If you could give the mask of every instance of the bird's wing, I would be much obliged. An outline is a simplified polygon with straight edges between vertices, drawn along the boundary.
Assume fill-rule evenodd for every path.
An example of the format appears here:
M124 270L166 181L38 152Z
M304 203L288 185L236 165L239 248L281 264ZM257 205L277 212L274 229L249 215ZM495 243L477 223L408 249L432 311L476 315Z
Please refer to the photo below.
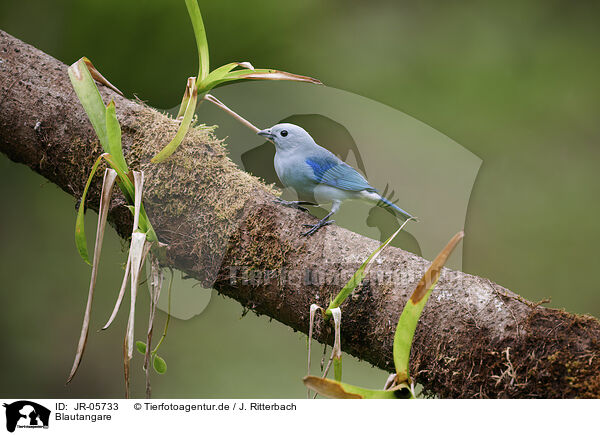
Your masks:
M353 168L347 164L332 156L319 156L317 157L309 157L304 161L311 167L314 177L314 181L318 183L327 185L344 190L358 192L363 190L376 191L369 184L365 178Z

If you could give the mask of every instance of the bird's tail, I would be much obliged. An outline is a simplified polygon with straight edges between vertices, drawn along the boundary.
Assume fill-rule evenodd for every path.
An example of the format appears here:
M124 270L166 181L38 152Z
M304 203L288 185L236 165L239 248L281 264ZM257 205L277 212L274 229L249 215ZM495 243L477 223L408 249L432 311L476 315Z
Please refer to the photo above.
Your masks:
M412 219L417 220L417 218L416 218L393 203L384 197L380 195L380 196L379 200L383 203L385 207L389 207L393 209L395 212L399 213L403 220Z

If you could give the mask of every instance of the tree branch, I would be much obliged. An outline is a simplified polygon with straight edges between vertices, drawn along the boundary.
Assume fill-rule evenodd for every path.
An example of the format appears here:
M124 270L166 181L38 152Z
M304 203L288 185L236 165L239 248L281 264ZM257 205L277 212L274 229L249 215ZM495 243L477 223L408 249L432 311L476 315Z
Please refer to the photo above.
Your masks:
M166 265L173 266L239 301L242 305L306 333L308 325L310 303L327 303L378 242L333 225L309 238L298 238L299 227L315 220L307 214L275 204L272 190L228 160L225 148L206 127L195 128L170 160L155 166L148 161L176 132L177 122L137 102L128 100L101 86L102 97L115 100L122 129L125 155L131 167L144 169L147 181L144 201L159 238L168 245ZM445 269L434 293L424 311L415 336L410 370L428 393L446 397L600 397L600 324L596 319L537 306L486 279ZM90 124L71 87L64 64L0 30L0 150L13 160L28 166L79 199L93 160L100 154L100 147ZM371 274L343 306L342 349L383 369L392 370L392 345L395 326L404 303L430 262L399 249L389 248L371 270ZM110 222L123 237L131 230L130 215L122 198L112 201ZM97 208L101 177L96 178L88 195L90 208ZM316 338L323 342L333 340L331 326L322 324L315 329Z

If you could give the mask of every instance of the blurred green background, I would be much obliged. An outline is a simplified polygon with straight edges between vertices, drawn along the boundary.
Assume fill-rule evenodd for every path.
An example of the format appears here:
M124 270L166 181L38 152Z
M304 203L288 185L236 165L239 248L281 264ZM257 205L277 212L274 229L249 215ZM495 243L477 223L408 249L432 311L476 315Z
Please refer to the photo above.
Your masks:
M600 55L599 3L555 1L439 2L280 1L200 1L211 49L213 67L235 60L250 60L256 67L271 67L317 77L329 85L363 95L408 113L444 133L484 160L474 188L465 229L464 270L497 282L531 300L552 297L550 306L600 316L600 290L593 274L598 267L600 179L597 166L600 161ZM109 333L95 333L110 311L121 278L122 246L112 229L104 248L88 348L78 375L69 387L63 386L72 361L86 297L90 270L78 257L73 242L75 200L28 169L0 156L0 190L3 203L0 219L1 327L0 390L4 397L123 397L121 342L125 324L123 313ZM0 28L69 64L84 54L128 96L136 95L158 109L178 106L186 79L197 70L194 38L183 1L4 0L0 5ZM186 322L174 319L162 352L169 366L166 376L154 376L154 397L305 397L300 380L305 370L305 338L284 326L250 314L242 318L238 303L215 294L203 314ZM363 362L344 360L345 378L358 385L381 386L387 375ZM143 395L141 357L135 357L134 370L136 394ZM86 227L96 228L90 216ZM147 315L140 312L140 327Z

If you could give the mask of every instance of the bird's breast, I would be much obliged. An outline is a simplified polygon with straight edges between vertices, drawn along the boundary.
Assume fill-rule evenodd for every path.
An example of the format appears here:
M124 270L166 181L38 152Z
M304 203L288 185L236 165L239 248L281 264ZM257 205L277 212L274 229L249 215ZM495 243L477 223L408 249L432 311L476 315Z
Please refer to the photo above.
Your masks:
M308 171L310 169L303 159L293 155L282 155L278 152L275 156L274 163L274 167L279 179L285 187L290 187L294 189L299 193L304 193L311 194L316 184L309 176Z

